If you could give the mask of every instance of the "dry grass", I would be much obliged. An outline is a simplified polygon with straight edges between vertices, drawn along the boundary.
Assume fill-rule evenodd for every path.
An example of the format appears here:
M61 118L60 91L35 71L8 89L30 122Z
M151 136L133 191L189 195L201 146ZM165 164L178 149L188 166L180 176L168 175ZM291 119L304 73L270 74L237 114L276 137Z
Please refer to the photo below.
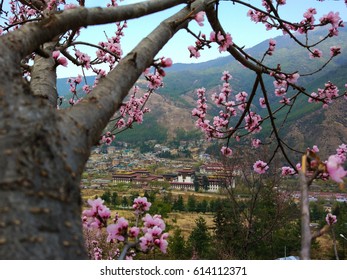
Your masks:
M186 238L189 236L195 226L195 220L200 216L202 216L205 220L208 227L208 228L212 230L213 226L213 215L210 213L204 213L206 214L201 213L181 212L175 212L169 214L169 218L166 219L167 222L174 227L180 228L182 232L182 235Z
M333 241L330 235L328 234L326 234L316 239L319 245L319 247L317 248L313 248L311 252L311 256L313 259L324 260L328 260L335 259L334 251L333 246Z
M208 227L212 232L213 224L213 216L211 213L207 213L179 212L173 212L168 214L168 218L164 219L166 223L171 226L171 234L175 228L180 228L184 237L187 238L190 234L195 226L195 222L201 215L205 220ZM205 199L209 201L210 200L219 198L223 198L223 196L218 194L202 193L196 193L180 191L173 191L173 196L176 197L181 194L186 204L189 196L194 195L197 201ZM96 196L100 197L106 190L84 189L83 188L82 193L83 200L92 199ZM131 223L135 221L135 217L132 210L126 210L119 209L112 211L112 217L114 217L117 212L119 216L125 218L131 222Z

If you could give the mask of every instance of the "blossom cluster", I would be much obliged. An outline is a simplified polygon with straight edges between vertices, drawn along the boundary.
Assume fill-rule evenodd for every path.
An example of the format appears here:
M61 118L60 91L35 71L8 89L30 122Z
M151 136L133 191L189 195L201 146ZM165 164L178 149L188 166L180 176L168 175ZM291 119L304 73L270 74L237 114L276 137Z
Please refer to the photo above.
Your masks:
M150 94L151 93L146 93L141 97L137 98L136 95L139 89L136 86L134 89L134 93L130 96L129 100L122 105L119 110L120 117L119 117L117 122L116 123L116 127L120 129L120 128L129 127L134 123L139 123L139 124L143 122L143 115L151 110L145 107L144 106L149 98Z
M99 42L98 44L101 48L96 51L96 55L98 60L102 63L108 63L109 65L110 70L114 68L116 64L122 57L123 53L121 45L121 39L124 35L124 34L123 30L128 26L126 21L122 23L120 22L116 22L117 29L114 36L110 38L109 39L108 37L106 42Z
M99 144L103 144L110 145L112 143L115 138L115 135L113 134L109 131L108 131L104 134L103 134L99 142L101 143Z
M314 8L309 8L305 11L303 15L303 19L297 24L291 24L287 22L275 22L279 19L276 16L274 8L269 5L268 1L262 1L262 5L265 7L266 11L262 11L258 9L250 9L247 14L253 22L258 23L263 23L268 31L274 28L281 29L285 35L289 31L296 31L302 34L307 34L309 30L314 30L317 26L326 25L330 24L329 36L334 36L338 35L338 28L343 26L343 22L340 17L338 12L330 12L324 15L319 19L319 23L316 23L315 15L317 14L317 10ZM287 1L276 1L278 5L285 5Z
M228 33L227 32L224 36L220 31L216 34L215 32L211 32L210 37L210 41L213 42L217 42L219 45L219 52L223 52L227 50L229 46L233 45L233 43L231 35Z
M212 31L210 34L209 40L208 40L206 35L201 33L195 37L197 37L197 40L195 42L195 46L192 45L188 46L188 49L191 57L199 58L200 56L200 50L203 50L205 46L211 47L210 46L210 44L214 42L219 44L219 48L218 46L219 52L225 52L233 43L231 35L229 33L223 34L219 31L216 35L216 33ZM205 12L200 12L195 15L194 19L198 24L199 26L203 26Z
M110 209L103 204L104 201L100 198L98 198L94 200L88 199L88 203L91 208L84 210L82 214L83 218L83 222L84 226L88 227L99 229L106 225L107 221L111 216L111 214Z
M121 253L121 243L124 245L129 244L130 246L124 246L122 250L129 250L125 256L128 260L132 258L137 250L144 252L148 252L158 248L162 253L167 253L168 241L167 241L169 234L165 230L166 226L164 221L160 215L156 215L144 214L150 209L151 203L147 201L147 197L139 197L134 199L133 207L136 220L135 224L131 226L129 221L123 217L116 216L110 224L107 223L111 218L111 212L104 204L103 200L99 198L92 200L87 200L90 208L83 211L82 216L83 224L88 235L93 230L98 230L99 233L86 245L92 248L92 257L95 259L112 259L120 257ZM108 250L108 255L101 247L102 229L106 227L106 241L110 246L115 245L115 248Z
M221 79L223 82L220 92L212 94L212 101L219 107L221 107L219 114L213 117L213 123L207 117L207 110L208 108L205 88L201 88L196 91L198 98L196 102L197 106L192 111L192 116L197 117L196 126L204 132L207 139L209 140L213 138L221 138L219 139L230 137L237 131L231 125L232 118L237 116L237 109L242 112L246 110L248 101L248 93L244 91L232 95L232 89L230 84L230 80L232 77L226 70L222 75ZM262 128L261 124L263 120L261 116L255 112L248 109L248 111L245 115L244 120L245 124L243 128L249 133L255 134L260 132ZM269 167L265 162L258 160L253 167L254 171L262 175ZM221 151L222 155L229 157L233 155L233 150L227 146L223 146L220 151ZM261 145L261 139L252 139L252 146L256 148ZM235 135L236 142L239 140L239 136Z
M331 82L330 81L326 83L325 82L324 89L322 89L318 88L317 93L312 91L311 96L308 100L308 102L313 103L321 103L323 104L323 108L327 108L330 103L339 96L339 91L338 87Z
M346 144L341 144L337 149L335 155L331 155L326 162L326 168L329 175L330 179L334 180L335 182L342 183L345 176L347 176L347 172L344 168L343 166L346 161L347 155L347 148Z
M257 173L260 174L264 174L269 168L268 164L265 162L261 160L259 160L255 162L253 166L253 170Z
M152 203L148 202L146 197L139 197L135 199L134 200L133 209L134 209L136 214L142 214L147 211L149 211L151 204Z
M212 94L212 101L218 106L222 108L217 116L213 116L213 121L211 124L210 120L206 119L206 113L208 108L206 94L206 90L203 88L198 89L197 92L198 99L197 100L197 106L192 111L192 115L198 118L196 122L196 126L200 128L204 132L207 139L216 138L222 138L226 134L230 133L233 129L233 128L229 126L231 118L232 117L236 116L237 112L235 107L239 104L239 108L243 107L246 99L247 93L243 92L235 96L233 101L231 97L232 89L229 81L232 77L226 70L222 75L221 79L223 82L220 92ZM230 149L225 148L222 149L222 153L225 155L231 155ZM238 104L235 102L238 101Z
M331 226L332 225L336 223L337 221L337 219L336 215L334 215L330 213L329 212L326 216L326 220L327 224Z
M143 252L147 252L155 249L156 247L160 249L161 252L166 253L167 251L168 243L167 238L168 240L168 233L164 232L165 228L165 224L160 215L156 215L152 216L148 214L143 218L144 226L142 229L144 236L140 238L140 247Z

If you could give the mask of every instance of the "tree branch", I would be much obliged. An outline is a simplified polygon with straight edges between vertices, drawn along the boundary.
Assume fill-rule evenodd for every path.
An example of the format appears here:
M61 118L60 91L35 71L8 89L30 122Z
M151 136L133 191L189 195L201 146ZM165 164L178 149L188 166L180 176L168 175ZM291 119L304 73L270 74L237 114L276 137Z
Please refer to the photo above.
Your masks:
M258 65L253 63L244 57L238 50L235 46L231 45L228 49L228 52L238 61L243 65L251 70L252 70L257 73L262 73L266 70L264 69ZM206 15L209 22L211 26L215 33L221 32L222 34L226 34L223 28L218 19L216 11L212 4L206 9Z
M291 165L292 168L296 170L296 168L289 158L282 144L281 138L280 137L275 123L275 119L272 112L269 100L268 99L267 93L263 79L261 75L259 74L260 85L263 93L264 98L269 115L270 120L273 130L274 134L280 149L287 162Z
M34 96L37 96L47 100L51 106L55 108L57 105L57 101L58 95L56 85L57 74L56 73L56 65L54 60L51 56L47 58L37 55L35 55L34 63L32 68L30 86ZM51 54L53 50L56 43L55 42L51 42L44 45L44 50Z
M117 22L129 19L137 18L164 10L187 2L186 0L163 0L161 1L146 1L139 3L117 7L101 8L77 8L55 13L39 22L27 24L16 30L5 35L0 38L0 42L4 43L12 53L17 53L18 60L32 53L43 44L52 40L54 37L64 33L69 30L73 30L84 26L97 25Z
M309 260L310 258L311 242L312 238L310 228L310 217L309 204L308 189L308 185L306 177L306 155L304 155L302 159L302 170L299 171L299 181L301 192L301 248L301 260Z

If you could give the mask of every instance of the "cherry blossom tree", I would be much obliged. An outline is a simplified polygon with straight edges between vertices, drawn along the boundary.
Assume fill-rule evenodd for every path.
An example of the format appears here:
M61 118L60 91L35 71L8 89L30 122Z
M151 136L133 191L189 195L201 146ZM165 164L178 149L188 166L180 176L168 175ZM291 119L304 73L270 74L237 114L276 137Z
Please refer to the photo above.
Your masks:
M236 44L232 34L224 30L218 18L219 0L155 0L120 6L113 0L105 8L86 8L86 1L42 0L12 0L6 5L0 1L1 18L0 55L0 149L3 156L0 161L0 257L6 259L82 259L87 257L82 234L80 183L81 175L92 147L100 143L110 143L118 131L130 126L135 122L141 123L143 116L148 110L145 105L152 92L162 85L162 79L165 75L165 67L171 66L172 62L168 57L156 57L159 51L179 30L184 29L191 33L196 43L187 47L187 56L198 57L205 48L216 46L220 52L228 52L238 61L255 74L252 93L243 91L232 96L232 73L223 72L221 92L212 96L213 100L221 109L219 115L213 117L213 123L208 119L205 89L198 89L198 106L192 113L198 118L197 125L205 131L208 138L226 139L222 151L223 155L232 156L232 142L248 135L254 135L259 132L264 121L271 122L275 144L274 154L281 152L289 164L285 172L293 173L307 170L303 167L299 168L287 157L290 150L278 132L278 125L275 121L276 114L283 108L289 107L291 112L299 95L306 95L310 102L320 102L325 107L342 96L334 83L327 81L323 88L311 93L307 92L297 82L302 74L267 65L265 59L276 51L276 42L271 39L262 59L253 58L241 47ZM263 0L256 5L236 0L229 3L249 7L248 17L257 24L264 24L265 28L281 30L307 51L312 60L321 59L322 55L319 44L337 34L343 22L337 12L330 12L317 21L315 17L316 9L312 8L304 13L302 21L297 23L290 22L280 16L280 11L287 1ZM123 56L121 42L128 20L167 10L175 5L183 8L165 20L147 36L143 38L131 52ZM94 85L83 85L86 97L81 99L77 90L84 78L82 74L69 80L72 96L69 109L62 109L56 88L57 67L65 67L74 64L97 75ZM346 158L343 154L329 158L327 163L316 158L316 176L328 176L339 181L347 174L342 165ZM78 41L79 36L86 26L115 23L115 35L97 43ZM296 38L296 31L308 38L311 31L320 26L328 26L327 35L318 42L302 42ZM187 25L192 21L201 26L206 18L212 29L210 34L194 34ZM123 219L109 229L110 239L123 239L122 231L129 227ZM143 96L139 96L135 84L142 74L148 81L148 90ZM269 169L271 159L260 159L254 165L254 170L261 174ZM342 52L338 46L332 46L329 60L323 63L322 68ZM80 50L81 44L95 48L95 57ZM271 91L278 97L279 108L273 106L268 99ZM264 76L273 78L274 89L266 89L264 82ZM150 237L147 232L139 244L143 249L147 248ZM115 119L114 131L103 131L111 119ZM265 117L254 109L255 102L268 113ZM255 147L262 143L256 137L252 142ZM258 91L263 96L256 100ZM137 235L137 230L133 229L132 235Z

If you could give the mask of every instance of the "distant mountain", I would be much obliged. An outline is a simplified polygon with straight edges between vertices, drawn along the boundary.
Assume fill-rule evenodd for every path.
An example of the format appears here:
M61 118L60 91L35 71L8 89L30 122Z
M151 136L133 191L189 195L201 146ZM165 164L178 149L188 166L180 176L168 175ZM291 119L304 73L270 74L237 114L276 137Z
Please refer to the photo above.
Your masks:
M164 142L175 137L178 128L182 128L187 131L197 131L194 124L195 120L191 116L191 111L196 101L196 88L205 87L208 93L218 91L221 84L220 78L223 71L228 70L233 77L231 81L233 92L243 91L250 92L254 81L254 74L246 69L231 57L227 56L206 62L190 64L175 64L167 70L167 75L164 80L165 86L153 95L148 105L151 109L151 115L146 118L142 126L135 126L136 130L126 132L116 137L133 142L159 138ZM342 48L343 54L338 56L323 70L313 75L301 76L299 80L300 85L306 88L309 93L323 87L324 83L330 80L342 89L347 81L347 56L344 52L347 48L347 29L343 28L338 37L330 38L317 47L323 52L323 59L313 60L309 58L307 51L300 47L287 36L281 36L274 38L277 43L274 55L266 58L266 63L276 67L279 63L285 72L299 71L301 74L310 73L321 66L329 58L330 46L336 45ZM282 136L287 138L288 142L298 148L306 147L317 142L323 150L331 151L339 144L347 141L347 114L343 100L327 109L323 109L319 106L313 106L307 103L307 97L297 101L296 109L290 114L286 128L281 130ZM245 51L260 60L268 47L268 41L265 41ZM58 92L65 96L69 87L65 80L58 80ZM316 41L324 35L324 29L321 28L311 34L312 41ZM265 78L269 92L274 89L270 78ZM278 102L277 96L269 94L271 102ZM279 124L286 114L280 114L276 117ZM94 77L87 77L88 83L92 84ZM307 40L302 34L297 37L302 41ZM270 132L269 127L264 125L264 132Z

